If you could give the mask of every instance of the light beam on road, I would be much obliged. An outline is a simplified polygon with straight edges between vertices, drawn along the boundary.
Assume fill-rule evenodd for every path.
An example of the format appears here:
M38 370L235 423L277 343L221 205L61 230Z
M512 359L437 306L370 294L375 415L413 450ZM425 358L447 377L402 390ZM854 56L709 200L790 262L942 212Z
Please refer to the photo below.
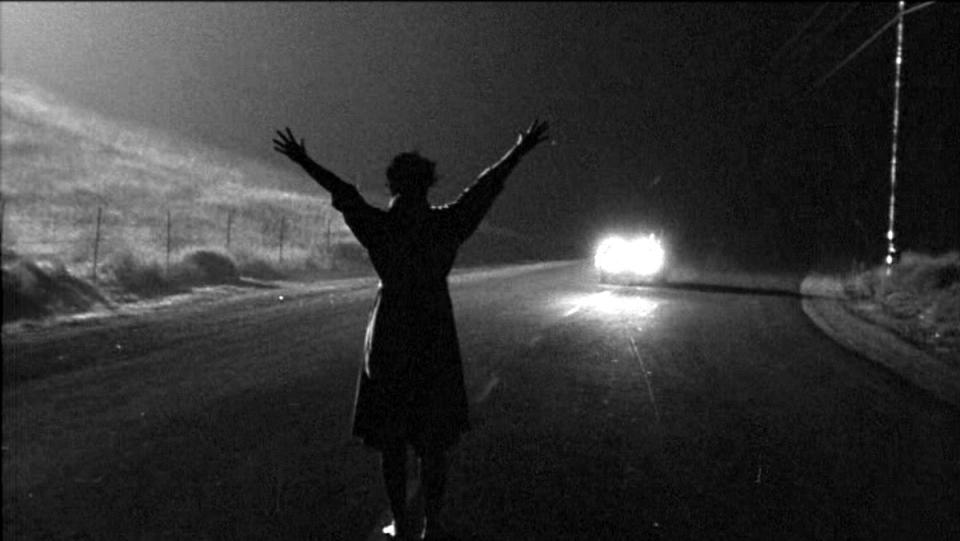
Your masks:
M573 298L567 301L568 313L572 313L580 309L589 309L603 314L642 317L647 317L654 312L661 302L645 297L633 295L619 295L611 291L602 291L602 292L579 296Z

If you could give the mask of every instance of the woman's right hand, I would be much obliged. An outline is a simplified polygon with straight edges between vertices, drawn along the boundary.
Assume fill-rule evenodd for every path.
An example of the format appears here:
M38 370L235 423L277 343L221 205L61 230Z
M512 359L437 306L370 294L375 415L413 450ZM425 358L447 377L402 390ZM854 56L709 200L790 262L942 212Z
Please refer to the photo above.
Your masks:
M525 154L534 148L539 144L549 139L545 134L548 127L548 122L541 122L536 118L525 131L518 134L517 141L515 147L521 154Z

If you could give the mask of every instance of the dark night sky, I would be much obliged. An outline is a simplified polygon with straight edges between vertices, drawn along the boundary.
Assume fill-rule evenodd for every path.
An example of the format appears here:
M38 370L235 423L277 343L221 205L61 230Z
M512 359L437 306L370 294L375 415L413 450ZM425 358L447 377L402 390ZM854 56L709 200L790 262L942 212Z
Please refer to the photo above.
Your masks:
M644 223L665 228L696 250L722 249L749 255L795 237L804 263L828 253L873 254L884 231L894 34L890 31L822 86L812 85L896 12L895 4L829 4L793 42L788 40L821 4L726 3L679 4L243 3L184 3L2 4L2 70L43 86L95 111L179 133L196 141L263 160L281 161L269 145L273 128L287 125L305 138L312 156L345 178L360 183L373 202L384 203L383 169L395 153L414 148L437 161L442 178L434 202L450 199L510 146L517 130L537 116L550 121L556 145L541 148L520 167L488 220L547 241L561 237L585 247L606 227ZM940 218L912 225L905 217L905 242L941 249L958 245L957 236L943 233L957 208L958 7L937 4L906 19L904 137L913 136L917 149L904 148L904 170L927 178L923 193L939 192ZM837 229L856 231L837 246L803 240L811 235L829 235ZM763 233L779 228L779 238Z

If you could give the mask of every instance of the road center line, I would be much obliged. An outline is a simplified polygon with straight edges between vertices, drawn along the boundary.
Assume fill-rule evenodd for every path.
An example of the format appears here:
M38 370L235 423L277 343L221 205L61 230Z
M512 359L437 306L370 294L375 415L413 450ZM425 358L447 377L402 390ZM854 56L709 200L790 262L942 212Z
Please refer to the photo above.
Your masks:
M642 373L647 389L649 397L653 407L657 424L659 426L661 422L661 418L659 410L648 374L647 368L639 352L634 339L633 335L628 335L629 340L632 351L641 368Z

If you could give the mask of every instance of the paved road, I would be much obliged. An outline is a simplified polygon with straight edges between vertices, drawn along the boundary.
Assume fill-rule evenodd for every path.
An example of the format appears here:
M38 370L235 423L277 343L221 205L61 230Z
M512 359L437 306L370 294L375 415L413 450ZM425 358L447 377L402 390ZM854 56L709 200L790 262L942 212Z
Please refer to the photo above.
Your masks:
M960 413L829 340L806 319L795 296L743 291L604 287L595 284L587 267L576 263L515 268L454 279L452 287L475 426L454 454L446 512L461 539L960 539ZM370 281L353 281L331 289L267 291L227 302L4 339L4 534L53 538L367 539L386 508L375 456L346 436L363 328L372 297Z

